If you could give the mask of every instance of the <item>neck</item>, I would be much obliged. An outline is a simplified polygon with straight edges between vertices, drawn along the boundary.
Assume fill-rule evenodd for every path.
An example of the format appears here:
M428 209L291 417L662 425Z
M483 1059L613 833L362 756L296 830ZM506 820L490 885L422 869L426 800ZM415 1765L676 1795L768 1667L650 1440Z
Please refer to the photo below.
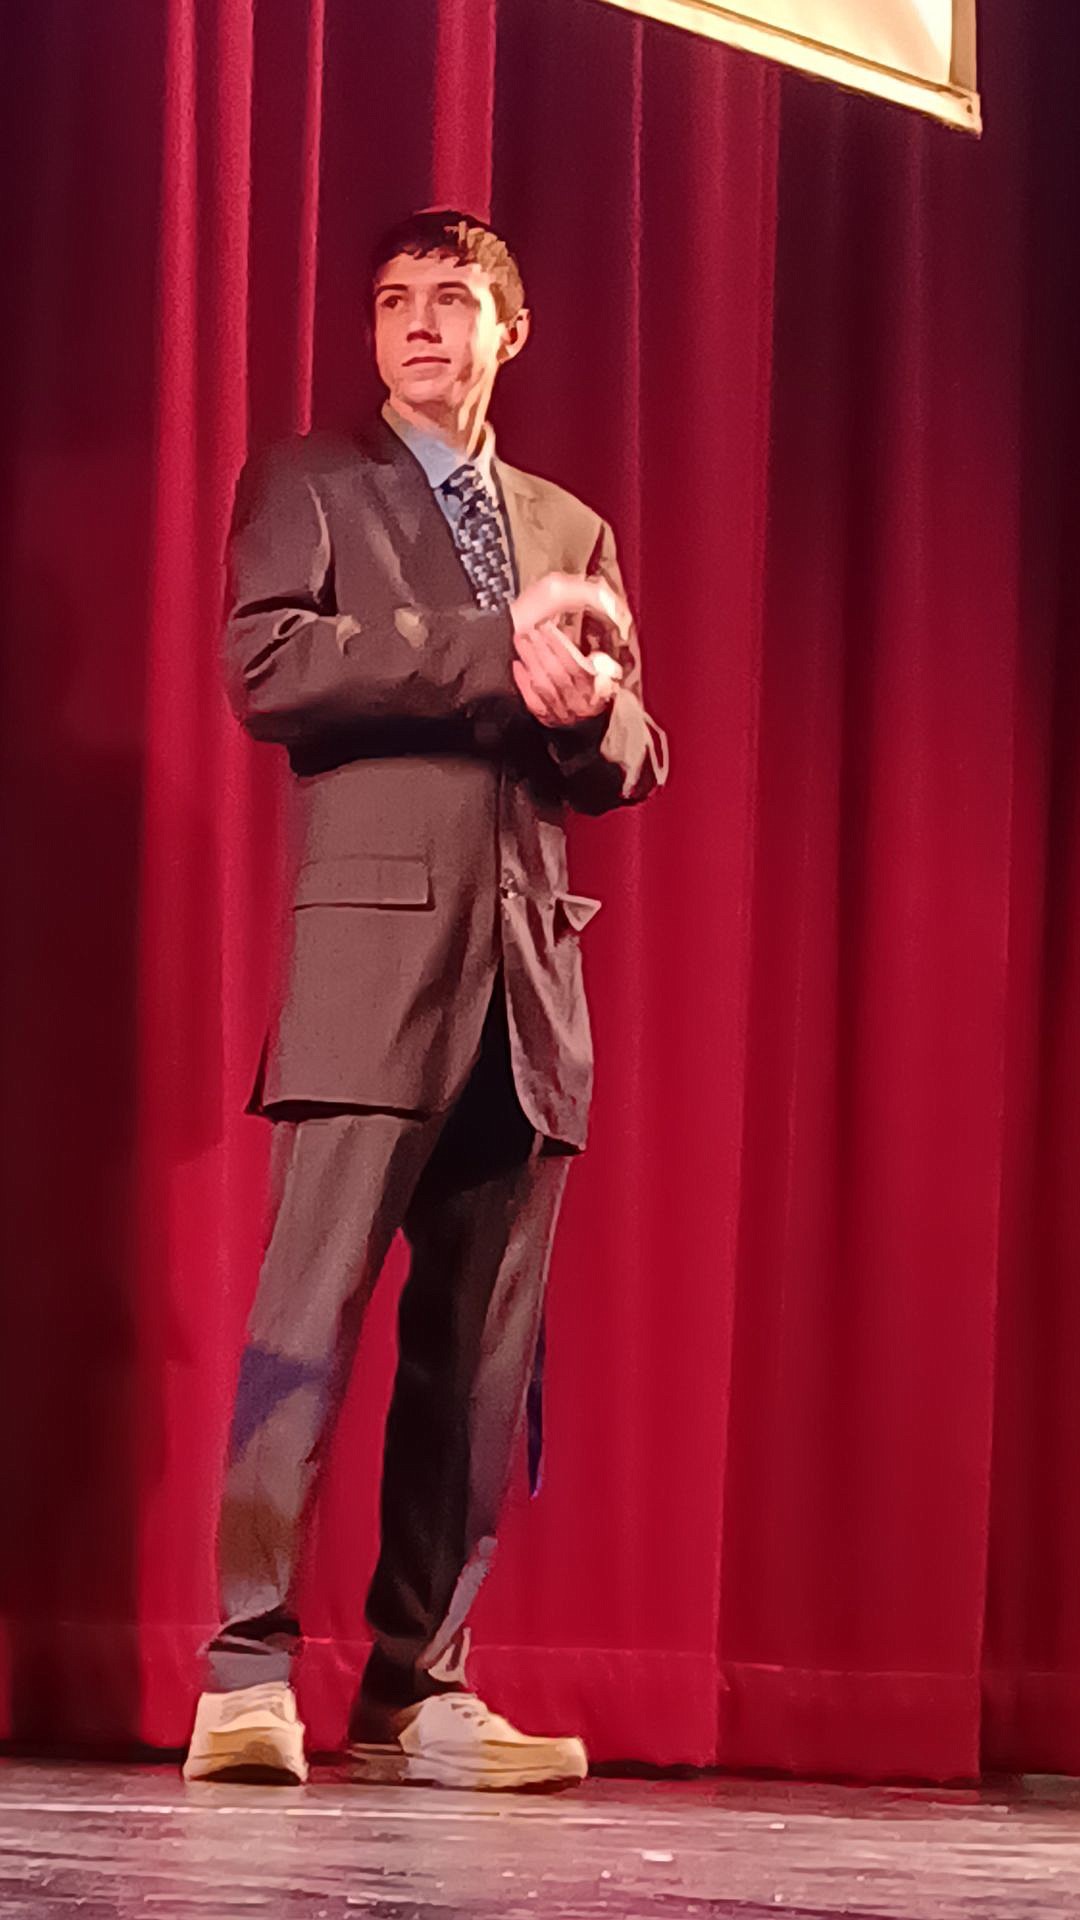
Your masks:
M458 407L451 403L435 404L429 408L416 405L391 394L391 404L402 420L419 430L433 435L466 458L473 457L481 444L487 417L489 395L474 396Z

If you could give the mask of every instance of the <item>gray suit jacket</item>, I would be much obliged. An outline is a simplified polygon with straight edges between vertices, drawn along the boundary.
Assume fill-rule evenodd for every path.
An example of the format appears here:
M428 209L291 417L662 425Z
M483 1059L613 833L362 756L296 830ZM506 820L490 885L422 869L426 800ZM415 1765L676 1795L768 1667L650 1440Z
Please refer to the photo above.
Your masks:
M633 636L621 653L624 677L609 719L553 733L529 716L513 683L511 619L476 607L448 525L415 458L380 418L360 436L299 436L248 462L239 482L230 541L225 673L232 707L253 736L285 745L294 775L290 820L290 908L284 970L250 1106L265 1113L298 1101L434 1112L451 1104L471 1070L497 968L504 966L514 1070L521 1103L540 1132L579 1148L585 1142L593 1063L578 938L599 904L569 891L564 824L567 806L592 814L643 800L666 776L666 744L640 704L640 656ZM594 512L554 485L497 462L522 586L552 569L603 574L622 590L611 531Z

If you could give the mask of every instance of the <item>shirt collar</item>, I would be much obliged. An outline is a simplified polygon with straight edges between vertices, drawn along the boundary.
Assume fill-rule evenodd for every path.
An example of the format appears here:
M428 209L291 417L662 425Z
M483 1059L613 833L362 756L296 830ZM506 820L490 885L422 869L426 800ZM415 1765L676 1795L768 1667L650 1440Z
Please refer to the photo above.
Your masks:
M470 461L466 460L458 450L450 447L436 435L405 421L387 400L382 409L382 417L420 464L433 491L437 491L462 465L471 464L477 469L485 487L494 500L498 498L494 477L495 437L490 422L485 423L481 445Z

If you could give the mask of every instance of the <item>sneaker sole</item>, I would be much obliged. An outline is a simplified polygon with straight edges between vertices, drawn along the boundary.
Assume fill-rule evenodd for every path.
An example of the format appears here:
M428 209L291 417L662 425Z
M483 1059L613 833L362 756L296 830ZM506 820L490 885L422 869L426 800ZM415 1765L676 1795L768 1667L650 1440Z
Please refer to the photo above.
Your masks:
M569 1770L557 1773L541 1766L483 1770L449 1760L409 1755L395 1747L357 1744L349 1748L352 1777L358 1784L432 1786L455 1790L494 1792L557 1792L581 1785L588 1772Z
M270 1742L258 1739L215 1745L211 1752L188 1757L183 1769L183 1778L190 1782L212 1779L235 1784L302 1785L307 1782L309 1769L305 1759L295 1762L284 1760L279 1749Z

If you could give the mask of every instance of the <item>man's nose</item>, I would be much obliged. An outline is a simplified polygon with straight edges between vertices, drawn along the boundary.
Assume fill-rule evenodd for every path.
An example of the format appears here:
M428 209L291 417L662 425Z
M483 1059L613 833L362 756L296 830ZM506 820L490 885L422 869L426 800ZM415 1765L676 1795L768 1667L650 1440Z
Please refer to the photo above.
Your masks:
M439 339L436 310L432 302L424 301L417 304L410 315L407 338L411 339L421 337L430 340Z

